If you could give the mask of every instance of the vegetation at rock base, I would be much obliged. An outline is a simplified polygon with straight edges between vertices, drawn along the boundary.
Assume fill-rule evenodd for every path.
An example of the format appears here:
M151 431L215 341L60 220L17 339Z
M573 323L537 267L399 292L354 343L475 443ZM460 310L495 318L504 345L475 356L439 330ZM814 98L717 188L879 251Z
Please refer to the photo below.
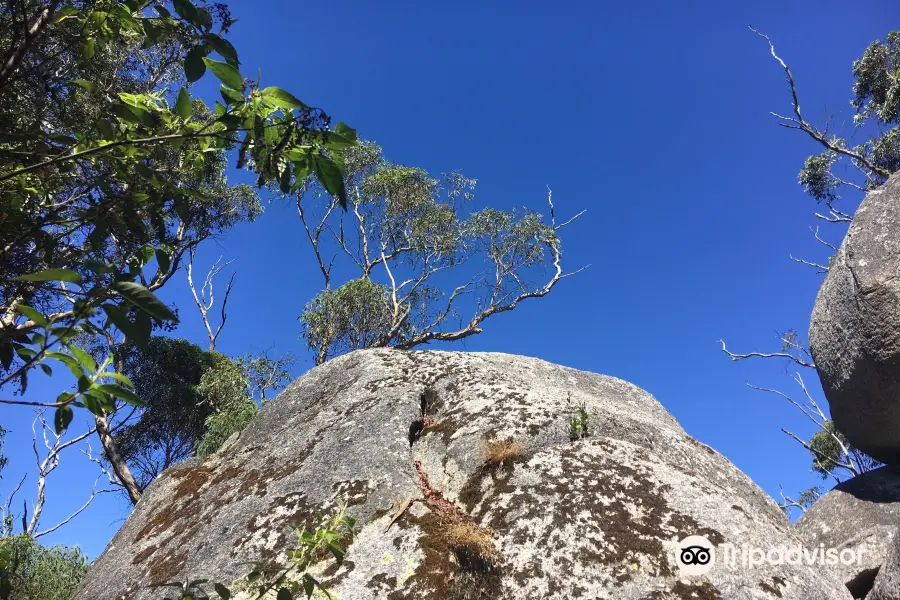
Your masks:
M346 513L347 504L341 504L330 515L316 514L317 526L311 531L296 529L297 539L296 546L285 554L290 565L274 576L267 577L258 571L253 571L234 584L214 583L204 580L165 583L154 587L175 589L180 593L179 600L206 600L217 597L222 600L228 600L239 592L245 592L254 600L259 600L274 592L276 600L291 600L302 597L311 598L318 590L330 597L329 591L310 570L331 556L339 567L343 562L347 547L353 540L357 521ZM207 589L212 589L217 596L210 596Z
M9 600L68 600L83 579L89 567L87 557L76 548L67 548L59 546L49 547L42 546L32 537L25 535L6 535L0 538L0 596Z

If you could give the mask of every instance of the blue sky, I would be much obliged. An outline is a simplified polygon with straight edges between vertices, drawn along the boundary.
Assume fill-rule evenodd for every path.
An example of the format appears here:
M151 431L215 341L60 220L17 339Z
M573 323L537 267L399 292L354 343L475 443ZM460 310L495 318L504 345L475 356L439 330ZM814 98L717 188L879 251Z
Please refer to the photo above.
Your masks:
M719 450L775 498L781 485L790 494L816 483L807 453L779 431L783 426L807 437L812 431L802 415L781 399L748 389L745 382L800 394L789 378L794 369L780 362L729 362L716 341L724 337L733 350L777 349L776 333L793 327L804 334L821 275L789 260L789 254L822 261L827 257L809 231L816 205L796 183L805 156L819 150L798 133L780 129L767 111L790 112L788 89L764 42L746 29L749 23L770 35L794 72L807 118L850 123L850 65L873 39L886 36L900 9L887 0L853 4L829 0L787 2L501 3L473 2L235 2L230 5L238 21L231 36L248 77L261 70L263 84L283 86L380 143L391 160L440 172L458 169L478 180L478 202L504 208L527 206L544 211L547 185L552 187L558 215L589 211L563 235L564 263L572 269L590 262L590 269L561 283L550 296L488 321L484 333L455 348L516 353L622 378L651 391L691 435ZM220 255L235 260L236 286L219 349L233 355L272 347L302 356L297 376L312 364L298 338L298 314L320 284L292 203L275 198L261 219L209 244L199 255L201 268ZM81 545L92 557L100 553L128 513L125 501L110 494L45 542ZM49 525L81 504L95 475L92 465L73 451L50 481L44 524ZM32 462L28 409L7 407L3 416L10 462L0 483L2 498ZM182 276L162 296L183 306L179 335L203 344L205 337ZM35 376L28 398L59 393L58 385ZM803 373L812 389L821 396L813 373ZM825 229L822 234L839 243L842 233ZM33 473L22 489L33 494Z

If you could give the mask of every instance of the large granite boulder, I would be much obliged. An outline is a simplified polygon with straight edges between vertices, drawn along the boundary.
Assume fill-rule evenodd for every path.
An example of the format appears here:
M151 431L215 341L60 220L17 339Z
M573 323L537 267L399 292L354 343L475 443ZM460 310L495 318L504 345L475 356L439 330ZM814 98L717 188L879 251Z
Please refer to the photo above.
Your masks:
M721 551L711 571L702 575L685 575L676 564L677 542L689 535L704 536L713 543L761 547L796 546L800 543L779 507L724 457L690 437L651 395L624 381L554 365L537 359L498 354L375 350L354 352L310 371L267 405L243 433L210 459L194 459L165 472L151 487L88 574L75 599L90 600L163 598L164 592L146 586L202 578L230 583L254 570L277 573L297 539L292 527L312 528L316 510L329 511L344 499L357 520L357 535L339 569L327 556L311 570L340 600L467 599L743 599L850 600L843 583L806 565L725 566Z
M884 467L865 473L839 484L816 502L796 523L796 531L807 547L812 548L822 545L826 548L850 549L863 560L857 565L824 567L831 575L835 575L852 591L855 598L862 598L872 587L879 570L887 561L887 556L900 525L900 467ZM888 584L883 582L881 587L887 590ZM893 590L900 596L900 588Z
M841 246L832 261L828 273L818 294L812 315L809 333L811 349L835 425L853 444L884 463L900 462L900 277L900 176L895 175L879 188L868 193L857 211Z
M900 535L895 535L889 547L883 563L880 568L870 594L866 596L866 600L900 600Z

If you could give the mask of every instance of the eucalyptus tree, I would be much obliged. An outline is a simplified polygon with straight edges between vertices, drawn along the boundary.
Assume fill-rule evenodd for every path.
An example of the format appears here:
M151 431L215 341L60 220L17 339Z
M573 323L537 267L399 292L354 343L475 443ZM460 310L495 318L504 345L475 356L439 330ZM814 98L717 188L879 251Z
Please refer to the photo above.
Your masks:
M348 211L339 210L340 198L307 206L307 199L330 195L319 184L306 185L297 196L297 208L323 281L323 290L308 303L301 314L302 335L319 365L331 356L359 348L392 347L407 349L435 341L455 341L480 333L485 319L515 309L522 301L547 295L562 279L575 273L562 270L559 231L582 213L561 224L555 220L552 196L548 195L549 219L528 209L508 211L474 207L474 181L457 172L434 178L422 169L394 164L384 158L380 146L367 142L345 152L345 186L348 191ZM333 268L340 257L344 263L338 271ZM349 276L334 282L336 272Z
M799 132L811 140L819 149L805 160L798 177L799 185L823 207L813 214L817 222L831 229L820 233L820 227L810 228L825 254L824 258L810 260L791 256L792 260L811 267L821 274L828 273L829 266L863 193L879 186L900 169L900 31L890 31L883 40L874 40L851 66L852 83L850 105L854 112L852 128L836 126L831 118L822 126L808 120L801 107L799 86L788 64L779 54L768 36L752 28L754 33L766 41L770 55L784 73L790 97L790 114L772 113L782 127ZM782 430L811 454L811 470L823 478L838 482L879 467L880 463L849 443L811 393L799 372L793 377L803 395L798 399L780 390L750 386L783 397L801 411L814 425L814 433L806 439L788 430ZM782 359L802 370L815 368L809 348L794 329L778 335L781 348L770 352L734 353L722 342L722 350L734 361L752 358ZM805 510L820 496L821 488L815 487L800 493L796 498L783 497L783 508ZM850 139L860 140L851 145Z

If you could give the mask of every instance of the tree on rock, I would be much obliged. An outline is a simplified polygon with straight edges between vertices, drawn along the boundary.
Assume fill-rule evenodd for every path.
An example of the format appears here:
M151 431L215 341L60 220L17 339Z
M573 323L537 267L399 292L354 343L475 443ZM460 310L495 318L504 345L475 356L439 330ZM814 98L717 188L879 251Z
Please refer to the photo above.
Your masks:
M333 197L320 209L306 207L305 198L329 195L319 184L305 188L297 195L297 208L324 283L324 289L306 305L300 317L303 337L319 365L332 356L360 348L386 347L411 348L434 341L456 341L481 332L483 322L493 315L515 309L522 301L545 296L564 278L575 273L562 270L560 230L578 216L557 224L552 199L549 195L549 219L528 209L519 212L474 207L474 181L457 172L436 177L421 169L395 164L385 159L379 146L367 141L345 152L345 186L348 191L348 214L337 211L339 200ZM337 272L334 268L338 257L345 263ZM348 274L336 283L334 273Z

